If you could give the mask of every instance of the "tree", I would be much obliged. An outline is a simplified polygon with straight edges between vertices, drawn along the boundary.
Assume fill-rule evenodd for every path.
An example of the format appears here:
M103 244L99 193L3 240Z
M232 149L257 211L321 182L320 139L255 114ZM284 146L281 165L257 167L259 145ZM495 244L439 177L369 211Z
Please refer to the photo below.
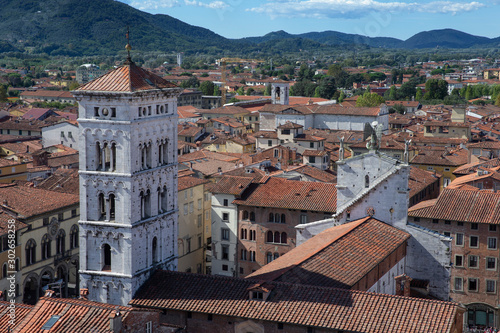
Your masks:
M416 89L416 94L415 98L418 102L419 101L423 99L423 94L421 89L420 87Z
M346 96L345 95L343 91L342 90L338 99L338 102L341 103L343 102Z
M238 95L245 95L245 89L244 89L245 87L243 86L241 87L239 87L236 92Z
M499 93L496 99L495 104L496 106L500 106L500 95Z
M318 95L315 97L319 97L327 99L331 99L333 95L334 95L336 91L335 80L333 77L325 77L320 83L315 90L315 95Z
M398 97L397 90L395 85L392 85L388 91L387 94L387 99L392 101L397 100L398 100Z
M255 90L254 89L250 87L250 88L247 89L246 95L251 96L249 95L253 95L252 94Z
M414 96L416 95L416 88L417 82L414 78L403 84L402 85L398 92L398 95L399 99L410 99Z
M211 81L204 81L200 84L199 89L201 92L202 90L202 94L206 96L212 96L214 93L215 84Z
M439 99L444 99L448 94L448 84L445 80L437 79L431 79L427 81L425 85L426 89L426 93L424 97L426 100Z
M264 96L270 96L272 91L272 87L271 84L268 84L268 86L267 84L264 92Z
M356 105L358 107L374 107L378 106L383 103L384 103L384 98L379 95L375 93L371 93L367 91L361 96L357 98Z
M4 102L8 100L7 91L4 85L0 85L0 102Z

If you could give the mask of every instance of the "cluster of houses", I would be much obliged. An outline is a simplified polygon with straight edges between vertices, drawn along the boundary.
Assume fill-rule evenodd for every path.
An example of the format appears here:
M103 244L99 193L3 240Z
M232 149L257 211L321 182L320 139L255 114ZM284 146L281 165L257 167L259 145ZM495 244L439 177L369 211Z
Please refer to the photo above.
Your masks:
M289 83L275 80L269 98L251 96L225 106L203 108L198 96L126 60L125 64L85 84L71 93L37 94L37 99L71 98L80 105L60 110L7 104L0 112L0 287L0 324L14 332L50 331L61 332L70 325L82 331L127 332L464 332L476 328L499 327L498 289L500 222L500 141L500 108L492 105L423 106L413 101L389 101L376 107L356 107L354 97L340 103L321 99L289 96ZM15 254L12 267L8 227L15 223ZM389 113L396 103L405 107L406 114ZM8 316L11 302L16 302L16 320ZM34 92L24 92L25 104ZM186 104L178 102L184 94Z

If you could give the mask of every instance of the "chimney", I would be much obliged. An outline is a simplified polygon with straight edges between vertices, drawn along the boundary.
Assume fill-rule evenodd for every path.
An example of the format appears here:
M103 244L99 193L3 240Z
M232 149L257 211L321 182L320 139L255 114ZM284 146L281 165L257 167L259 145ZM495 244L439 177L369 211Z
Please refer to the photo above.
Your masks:
M112 313L109 318L110 320L110 329L113 333L117 333L121 332L122 326L122 317L121 315L118 307L117 306L115 312Z
M27 145L26 148L26 153L29 153L29 145Z
M222 174L222 168L220 167L218 167L218 173L221 174Z
M412 278L405 274L400 275L394 278L396 282L396 295L410 297L410 283L412 280Z
M86 288L81 288L80 291L80 296L79 298L83 300L88 300L89 290Z

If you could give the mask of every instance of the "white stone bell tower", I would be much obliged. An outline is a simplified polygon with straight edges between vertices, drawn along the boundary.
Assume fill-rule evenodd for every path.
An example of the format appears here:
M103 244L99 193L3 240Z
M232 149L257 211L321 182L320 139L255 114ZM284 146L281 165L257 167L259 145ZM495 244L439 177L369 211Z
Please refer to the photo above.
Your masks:
M289 104L289 83L285 81L276 81L271 84L271 94L272 104L290 105Z
M80 149L80 287L89 289L89 300L113 304L127 305L138 289L156 268L176 270L177 260L177 98L181 91L177 86L135 65L129 57L123 65L72 92L79 103Z

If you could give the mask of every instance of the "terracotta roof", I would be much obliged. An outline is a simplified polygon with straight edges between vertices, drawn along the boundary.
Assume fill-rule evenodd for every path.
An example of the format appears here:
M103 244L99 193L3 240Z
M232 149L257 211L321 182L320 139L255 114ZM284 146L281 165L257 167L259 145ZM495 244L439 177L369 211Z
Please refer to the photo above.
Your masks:
M79 87L75 92L88 91L124 92L132 92L145 90L169 88L176 88L178 86L162 78L139 67L133 62L129 62Z
M413 166L410 166L409 184L408 185L410 189L410 198L421 191L428 186L434 182L438 181L439 177L432 173ZM439 181L437 184L439 185Z
M278 137L276 132L274 131L259 131L253 134L252 135L256 138L262 138L273 139L277 139Z
M407 241L410 234L370 217L362 219L327 229L248 276L248 279L269 280L327 287L350 289L388 256Z
M336 184L316 182L298 181L272 177L264 183L260 184L254 184L253 189L246 197L239 200L234 200L237 205L283 208L288 209L305 210L327 212L335 212L337 204L336 202L337 196Z
M277 128L280 129L297 129L302 128L305 126L298 124L288 121L286 123L278 126Z
M301 141L315 141L315 142L319 141L323 141L326 139L324 138L307 134L300 134L296 136L295 136L294 140Z
M199 127L183 125L184 124L178 124L178 136L194 137L200 134L203 130L203 128Z
M285 171L290 172L296 172L301 173L307 176L315 179L321 182L328 183L336 183L337 179L336 175L331 172L326 170L326 171L318 169L318 168L307 165L300 165L302 166L294 167L290 167Z
M497 168L492 169L488 169L480 168L484 171L479 175L478 172L458 177L451 182L448 186L450 188L458 188L465 184L468 184L472 186L475 181L484 180L489 178L497 182L492 183L494 184L500 182L500 174Z
M486 141L482 142L472 143L467 146L469 148L476 148L489 149L493 149L497 150L500 149L500 142L498 141Z
M13 332L18 333L45 332L69 333L78 332L92 332L113 333L114 331L110 329L110 318L118 310L124 320L133 310L129 307L119 306L76 299L71 299L51 298L41 297L37 304L32 308L30 312L21 322ZM53 315L61 316L51 329L46 331L41 329Z
M463 165L454 170L453 174L459 175L463 175L476 172L479 167L490 168L498 166L500 166L500 158L496 158L490 160L477 162L475 163L471 163Z
M410 208L408 212L409 216L433 219L438 219L477 223L500 224L500 193L486 190L473 189L451 189L445 188L437 199L422 202Z
M0 236L6 235L8 232L10 223L8 222L14 220L15 230L20 230L28 227L28 225L16 219L4 212L0 211ZM1 323L1 318L0 321Z
M426 147L426 149L422 149L411 161L411 164L435 165L446 166L460 166L466 164L468 161L468 151L465 149L457 149L449 151L448 152L444 149L430 149L430 147Z
M406 107L417 107L421 104L420 103L419 101L385 101L385 104L390 107L391 106L398 105L396 104L402 105Z
M10 318L9 313L9 306L11 306L11 303L6 301L0 301L0 326L5 332L9 332L8 328L12 329L18 325L29 313L33 308L35 306L21 303L15 303L15 315L14 326L10 325L11 316Z
M60 168L55 171L52 175L36 185L36 188L45 190L72 194L79 195L79 178L78 169L64 169Z
M304 156L315 156L319 157L329 154L325 151L317 150L306 150L301 154Z
M431 121L427 121L422 124L425 126L433 126L452 127L461 127L466 128L470 127L470 125L466 123L454 122L447 122Z
M234 195L239 197L248 187L253 181L254 177L246 177L234 176L224 175L217 183L210 187L210 191L213 193L222 194L227 194Z
M266 283L271 291L266 301L249 300L249 288L260 284L255 280L209 275L205 275L165 271L157 271L143 286L129 304L133 306L210 314L298 325L355 332L386 333L440 333L451 332L457 312L462 310L457 303L437 301L348 290L274 282Z
M178 191L181 191L186 189L204 184L209 183L209 180L201 179L195 177L189 176L178 177Z
M40 189L27 185L8 184L6 185L0 185L0 206L5 210L19 214L18 218L27 218L48 212L79 203L79 195L61 193Z
M201 114L220 114L221 116L225 115L244 114L246 114L245 115L250 113L249 111L241 107L229 105L227 106L211 109L200 109L198 112Z

